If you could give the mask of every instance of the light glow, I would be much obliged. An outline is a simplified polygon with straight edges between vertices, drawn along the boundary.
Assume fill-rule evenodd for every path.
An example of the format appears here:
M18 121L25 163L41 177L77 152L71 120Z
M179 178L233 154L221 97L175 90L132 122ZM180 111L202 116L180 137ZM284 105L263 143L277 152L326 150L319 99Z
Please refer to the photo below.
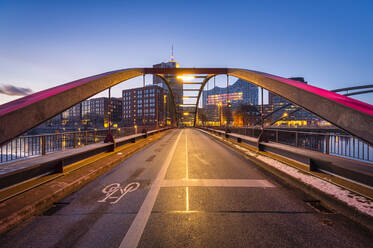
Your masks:
M184 75L181 75L177 76L177 79L181 79L183 81L190 81L196 78L195 77L195 76Z

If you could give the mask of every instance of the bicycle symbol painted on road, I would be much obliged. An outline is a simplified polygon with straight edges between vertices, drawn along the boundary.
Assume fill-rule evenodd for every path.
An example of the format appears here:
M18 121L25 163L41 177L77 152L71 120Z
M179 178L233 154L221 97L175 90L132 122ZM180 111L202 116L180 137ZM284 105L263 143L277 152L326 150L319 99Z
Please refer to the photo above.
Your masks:
M115 204L119 202L121 198L125 196L127 193L132 192L138 189L140 185L141 184L137 182L134 182L130 183L123 188L121 186L119 183L114 183L106 186L102 191L105 195L106 194L105 198L101 200L98 200L98 202L110 202L111 204ZM111 199L115 199L114 201L110 201Z

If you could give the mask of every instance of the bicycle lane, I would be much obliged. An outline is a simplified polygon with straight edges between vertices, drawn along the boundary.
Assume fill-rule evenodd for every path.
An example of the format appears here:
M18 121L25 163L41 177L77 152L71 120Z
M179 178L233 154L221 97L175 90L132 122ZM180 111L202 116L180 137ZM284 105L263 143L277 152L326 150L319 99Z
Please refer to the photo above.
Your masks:
M55 207L30 221L19 226L6 234L1 240L1 247L118 247L139 211L164 163L165 158L170 155L170 149L175 146L181 131L176 130L131 157L112 170L68 197L57 203Z

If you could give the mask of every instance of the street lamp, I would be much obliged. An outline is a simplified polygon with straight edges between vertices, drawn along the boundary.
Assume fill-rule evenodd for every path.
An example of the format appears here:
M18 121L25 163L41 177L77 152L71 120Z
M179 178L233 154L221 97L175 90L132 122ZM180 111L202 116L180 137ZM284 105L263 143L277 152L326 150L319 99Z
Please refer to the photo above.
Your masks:
M177 79L181 79L183 81L190 81L196 78L194 77L196 76L184 75L181 75L177 76Z

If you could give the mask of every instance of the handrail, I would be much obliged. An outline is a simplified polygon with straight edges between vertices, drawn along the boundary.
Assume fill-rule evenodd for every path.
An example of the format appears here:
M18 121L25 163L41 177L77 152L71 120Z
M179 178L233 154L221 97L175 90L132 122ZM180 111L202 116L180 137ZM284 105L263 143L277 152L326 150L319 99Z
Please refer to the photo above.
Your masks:
M63 171L63 167L92 156L105 152L111 152L117 147L130 143L134 143L139 139L145 138L150 135L167 130L171 128L163 128L161 129L153 130L146 133L135 134L115 139L115 143L97 143L74 149L67 150L49 154L24 160L19 160L2 166L11 169L1 173L0 174L0 189L6 187L22 182L41 175L54 173Z

